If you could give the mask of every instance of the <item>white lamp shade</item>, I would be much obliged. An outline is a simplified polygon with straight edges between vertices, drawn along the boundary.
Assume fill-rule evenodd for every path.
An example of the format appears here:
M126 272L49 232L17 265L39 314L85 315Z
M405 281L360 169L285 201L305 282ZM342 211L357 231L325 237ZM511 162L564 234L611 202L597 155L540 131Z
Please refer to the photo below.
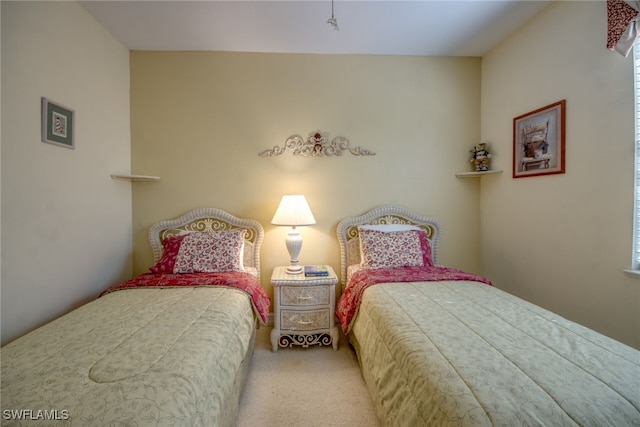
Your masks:
M312 225L316 223L315 219L304 195L284 195L279 205L271 222L273 225L294 226L301 226Z

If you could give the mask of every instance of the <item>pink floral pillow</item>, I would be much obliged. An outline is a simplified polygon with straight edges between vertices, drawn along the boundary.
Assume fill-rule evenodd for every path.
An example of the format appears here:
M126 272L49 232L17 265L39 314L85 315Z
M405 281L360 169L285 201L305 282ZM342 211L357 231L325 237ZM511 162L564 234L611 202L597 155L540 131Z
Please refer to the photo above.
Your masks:
M246 230L229 230L218 232L205 232L191 233L186 235L179 250L174 267L174 273L211 272L236 271L244 271L243 262L244 239Z
M186 235L169 236L163 240L163 254L160 260L155 265L150 268L151 273L173 273L173 271L177 256L183 240Z
M149 270L153 273L183 273L206 272L244 271L243 260L245 230L228 230L216 232L197 232L166 238L163 243L164 250L162 258Z
M386 232L382 231L367 229L361 229L359 232L360 237L361 265L366 268L380 269L381 268L395 268L409 266L418 266L433 265L431 258L431 252L429 244L424 231L418 230Z

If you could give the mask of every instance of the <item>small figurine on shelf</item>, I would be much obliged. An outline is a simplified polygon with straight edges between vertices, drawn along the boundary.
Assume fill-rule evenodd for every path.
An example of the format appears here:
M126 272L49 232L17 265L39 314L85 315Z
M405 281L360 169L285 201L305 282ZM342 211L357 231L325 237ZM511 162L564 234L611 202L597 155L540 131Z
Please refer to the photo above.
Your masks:
M492 157L487 148L487 143L479 143L473 147L470 151L472 153L472 157L469 162L474 165L476 173L477 172L489 171L490 158Z

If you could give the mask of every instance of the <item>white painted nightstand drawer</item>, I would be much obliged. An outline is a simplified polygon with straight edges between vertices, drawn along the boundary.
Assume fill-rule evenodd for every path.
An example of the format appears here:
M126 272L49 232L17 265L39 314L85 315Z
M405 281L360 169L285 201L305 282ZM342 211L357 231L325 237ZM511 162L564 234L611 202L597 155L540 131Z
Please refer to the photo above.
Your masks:
M281 310L280 326L281 330L294 331L309 331L319 329L328 329L330 326L330 308L324 309L299 311L293 310Z
M280 286L280 304L283 306L307 306L328 305L330 301L329 286L321 286Z

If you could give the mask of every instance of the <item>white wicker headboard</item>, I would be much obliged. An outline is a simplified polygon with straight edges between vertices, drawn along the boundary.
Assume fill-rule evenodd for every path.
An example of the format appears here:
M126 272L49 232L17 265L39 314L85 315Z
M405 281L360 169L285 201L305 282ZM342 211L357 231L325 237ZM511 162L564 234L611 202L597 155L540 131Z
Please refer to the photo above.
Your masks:
M337 227L337 236L339 241L341 254L341 284L345 287L347 266L360 263L360 255L358 226L369 224L409 224L417 226L425 231L430 242L432 253L433 261L437 266L438 258L438 246L441 233L441 227L438 221L432 218L420 216L401 207L387 205L375 208L358 217L349 217L342 220Z
M149 231L149 239L152 249L155 263L161 258L163 251L162 241L167 237L176 235L182 231L221 231L235 229L245 229L244 267L255 267L260 278L260 250L264 235L264 230L262 226L257 220L238 218L225 211L215 208L201 208L190 211L176 219L162 221L152 225Z

